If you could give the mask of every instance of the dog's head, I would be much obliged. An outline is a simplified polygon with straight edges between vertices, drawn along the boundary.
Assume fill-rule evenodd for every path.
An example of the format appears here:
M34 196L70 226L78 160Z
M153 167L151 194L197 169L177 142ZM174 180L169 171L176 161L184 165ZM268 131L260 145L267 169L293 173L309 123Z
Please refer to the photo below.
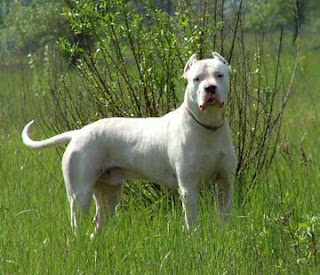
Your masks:
M192 55L185 66L183 75L188 81L188 89L189 95L193 101L197 103L197 104L201 112L211 108L218 107L223 107L227 102L227 98L230 84L230 67L228 63L220 54L213 52L213 58L209 59L198 60L196 54Z

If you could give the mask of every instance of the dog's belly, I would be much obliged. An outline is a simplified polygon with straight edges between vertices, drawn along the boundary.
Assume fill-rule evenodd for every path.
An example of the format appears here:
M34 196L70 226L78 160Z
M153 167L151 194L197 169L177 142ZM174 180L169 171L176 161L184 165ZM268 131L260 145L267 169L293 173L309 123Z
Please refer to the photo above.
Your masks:
M141 171L134 170L122 167L112 167L107 169L107 170L103 172L99 179L100 182L101 180L113 185L118 185L122 184L124 180L129 179L142 179L157 183L161 185L167 186L170 187L177 187L178 185L177 181L175 176L167 173L162 174L150 175L146 175Z

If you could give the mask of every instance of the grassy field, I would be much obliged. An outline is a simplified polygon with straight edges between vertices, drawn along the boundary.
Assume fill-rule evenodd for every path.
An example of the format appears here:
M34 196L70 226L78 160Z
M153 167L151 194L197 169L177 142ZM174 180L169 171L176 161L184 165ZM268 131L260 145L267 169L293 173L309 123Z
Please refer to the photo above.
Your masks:
M24 124L33 118L42 102L31 94L30 74L23 70L16 71L2 70L0 74L0 180L1 184L0 201L1 228L0 233L0 274L182 274L319 274L320 248L320 166L320 130L319 126L320 94L319 66L320 52L307 55L305 70L298 76L295 94L286 111L281 140L274 164L259 181L252 191L246 204L242 205L235 199L233 215L225 225L217 218L213 190L206 190L201 200L200 227L192 232L186 232L184 228L181 205L177 203L168 203L165 198L161 201L147 205L137 198L131 198L126 205L120 205L118 214L103 234L91 242L85 233L75 239L70 227L69 208L60 167L60 156L54 148L41 151L30 151L22 144L20 135ZM93 229L93 225L88 220L88 228Z

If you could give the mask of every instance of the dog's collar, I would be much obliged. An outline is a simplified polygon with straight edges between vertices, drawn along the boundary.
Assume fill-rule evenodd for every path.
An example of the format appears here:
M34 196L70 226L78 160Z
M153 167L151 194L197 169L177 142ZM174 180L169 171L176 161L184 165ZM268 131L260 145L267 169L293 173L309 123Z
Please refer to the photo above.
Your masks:
M186 107L186 113L197 123L201 126L209 130L214 131L218 130L219 128L223 127L223 126L225 123L225 117L223 112L223 118L220 124L216 126L213 126L205 124L199 121L191 111L190 109Z

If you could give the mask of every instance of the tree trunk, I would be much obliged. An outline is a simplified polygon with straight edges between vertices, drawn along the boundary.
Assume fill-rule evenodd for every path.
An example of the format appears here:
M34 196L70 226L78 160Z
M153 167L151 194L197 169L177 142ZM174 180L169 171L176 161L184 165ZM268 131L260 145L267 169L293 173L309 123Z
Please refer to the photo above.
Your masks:
M292 43L295 44L298 37L299 37L302 24L302 23L304 19L305 1L306 0L295 0L295 4L294 19L294 28L293 39Z

